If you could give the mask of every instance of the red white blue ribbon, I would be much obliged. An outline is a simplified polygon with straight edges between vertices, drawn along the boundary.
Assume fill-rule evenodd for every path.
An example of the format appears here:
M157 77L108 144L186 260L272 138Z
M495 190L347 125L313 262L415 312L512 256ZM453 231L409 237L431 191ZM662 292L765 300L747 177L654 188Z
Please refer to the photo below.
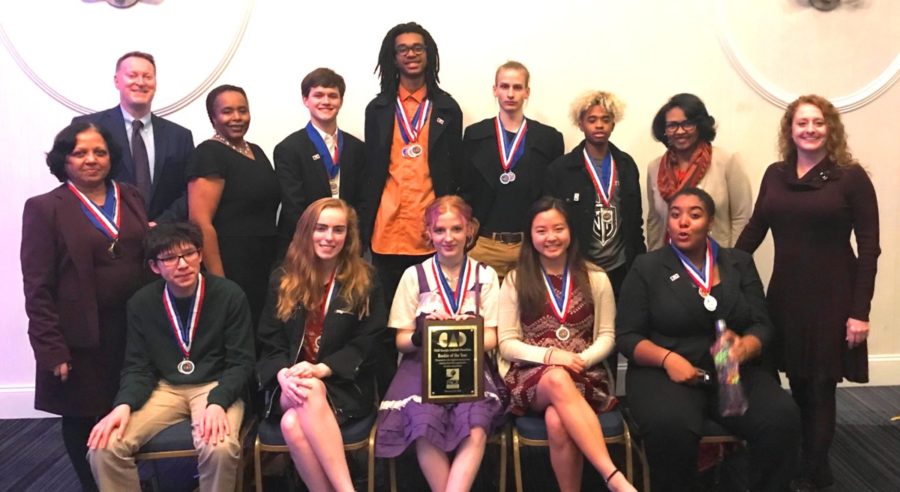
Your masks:
M711 289L711 285L713 276L712 273L716 260L718 249L718 244L707 237L706 244L706 252L702 269L698 270L688 258L670 241L670 246L685 268L688 275L697 286L703 296L708 295Z
M332 274L326 287L325 300L324 298L323 306L322 315L320 319L324 321L324 320L334 296L336 281L335 283L336 269Z
M103 212L104 211L73 185L71 181L67 181L67 186L85 208L99 228L110 240L114 241L118 238L121 219L120 211L121 209L120 190L118 185L115 181L111 181L115 204L111 219Z
M438 291L444 307L447 313L451 315L458 315L463 305L466 294L466 290L472 270L469 266L468 258L464 256L459 277L455 291L451 289L449 283L444 275L436 254L432 262L432 270L438 287Z
M182 325L181 320L176 310L173 297L167 286L164 290L163 295L163 303L167 316L175 334L176 339L183 354L186 359L190 356L191 347L199 322L203 302L205 295L205 281L203 275L198 273L198 283L188 318L188 322L186 326Z
M605 207L609 207L612 201L616 179L616 168L614 160L608 151L601 164L601 170L602 176L598 174L596 169L586 149L583 149L583 153L585 166L597 192L598 196ZM604 187L604 180L600 179L603 175L609 177Z
M555 316L561 324L565 324L571 302L572 281L567 264L563 272L561 294L557 295L550 281L548 274L541 268L543 281L547 292L547 296Z
M497 138L498 152L501 158L501 165L504 172L507 172L513 169L518 161L524 153L524 147L525 137L527 130L527 120L523 119L522 124L513 138L512 142L507 142L506 133L498 115L495 119L495 127Z
M418 107L411 121L407 117L403 105L399 97L397 97L395 114L403 141L406 144L418 141L418 136L428 119L432 104L430 99L425 99Z

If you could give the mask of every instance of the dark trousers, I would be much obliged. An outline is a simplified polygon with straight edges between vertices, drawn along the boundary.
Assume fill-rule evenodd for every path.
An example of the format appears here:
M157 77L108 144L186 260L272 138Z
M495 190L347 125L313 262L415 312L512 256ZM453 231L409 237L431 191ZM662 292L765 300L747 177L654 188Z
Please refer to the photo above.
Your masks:
M832 381L815 381L791 379L790 384L792 395L800 410L802 426L802 447L801 476L812 481L818 487L826 487L834 483L828 460L829 449L834 437L836 422L836 383Z
M741 379L750 407L742 417L720 417L718 410L718 394L715 387L681 385L672 382L663 369L646 367L628 367L627 378L628 404L645 444L650 468L651 487L654 492L698 490L697 476L698 452L702 425L705 419L714 419L735 434L747 441L750 460L749 490L758 491L785 491L796 474L799 455L800 433L800 420L799 411L788 393L781 389L776 379L759 368L746 366L741 368Z
M372 252L372 262L384 290L387 312L390 313L393 300L398 285L404 271L409 268L428 259L432 255L419 255L415 256L399 255L384 255ZM397 352L394 335L396 330L385 330L385 337L381 342L382 349L376 351L375 359L376 377L379 396L383 397L396 371L397 365Z
M97 491L98 487L95 482L86 456L88 451L87 444L91 431L99 419L95 417L78 417L62 416L62 436L67 454L75 470L83 491Z

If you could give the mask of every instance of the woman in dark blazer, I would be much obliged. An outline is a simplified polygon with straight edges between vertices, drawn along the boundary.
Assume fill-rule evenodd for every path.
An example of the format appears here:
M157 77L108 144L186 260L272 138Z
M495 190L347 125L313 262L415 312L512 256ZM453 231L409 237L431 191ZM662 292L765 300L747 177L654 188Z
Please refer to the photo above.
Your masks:
M64 184L48 193L27 199L24 207L21 257L26 313L29 319L29 335L36 359L35 409L62 415L62 433L67 452L84 490L97 490L85 457L87 438L98 417L107 414L117 391L125 344L126 302L142 283L142 241L147 224L143 201L137 189L111 179L118 165L120 152L107 132L91 123L72 123L58 134L46 160L52 174Z
M463 139L464 162L466 169L461 181L460 194L472 208L474 216L479 222L479 238L469 255L495 269L501 280L516 265L523 236L529 227L526 221L529 208L541 195L543 182L549 163L563 154L564 150L562 134L554 128L525 117L524 108L530 93L529 83L530 75L525 65L515 61L509 61L497 68L493 90L499 106L499 115L481 121L466 128Z
M750 454L750 490L782 491L787 489L796 472L800 437L798 409L774 376L759 365L759 355L771 340L773 329L767 314L761 282L751 256L742 251L720 247L708 236L716 206L706 192L696 188L687 188L676 193L670 202L667 225L670 244L638 258L625 280L618 304L616 325L617 347L629 360L627 375L628 403L645 443L651 471L651 484L654 491L697 491L696 475L699 441L703 422L708 419L717 421L747 441ZM716 322L720 318L727 324L726 336L732 345L728 356L740 362L740 380L750 408L743 415L724 417L717 411L718 387L706 381L718 381L710 349L716 341Z
M267 413L281 414L281 429L298 471L310 490L353 490L341 439L340 426L354 419L364 418L375 411L375 373L368 368L372 348L382 335L387 322L381 289L375 279L372 267L361 259L357 215L345 201L333 198L323 198L312 203L301 216L283 264L272 274L269 293L259 328L260 358L257 367L261 387L270 390L273 395Z

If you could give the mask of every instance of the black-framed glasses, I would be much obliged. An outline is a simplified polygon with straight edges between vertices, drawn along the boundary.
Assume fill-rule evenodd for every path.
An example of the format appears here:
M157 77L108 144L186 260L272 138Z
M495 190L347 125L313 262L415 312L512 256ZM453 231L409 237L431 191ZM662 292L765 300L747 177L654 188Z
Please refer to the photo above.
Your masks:
M194 250L187 251L180 254L169 255L160 257L156 257L155 261L166 267L173 267L177 265L181 259L188 263L197 259L201 250L197 249L192 249Z
M681 121L670 121L665 124L665 132L669 134L674 134L679 128L686 132L690 132L696 129L696 122L692 120L685 120Z
M407 55L410 51L417 55L424 53L426 50L426 45L419 43L412 45L403 45L403 44L395 46L395 53L402 56Z

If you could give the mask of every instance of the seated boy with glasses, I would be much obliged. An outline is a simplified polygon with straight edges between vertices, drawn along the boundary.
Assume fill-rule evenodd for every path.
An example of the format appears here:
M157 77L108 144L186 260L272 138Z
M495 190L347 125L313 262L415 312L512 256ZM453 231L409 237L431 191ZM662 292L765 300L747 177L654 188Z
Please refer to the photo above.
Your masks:
M139 290L127 304L127 346L119 390L112 411L95 426L89 438L89 458L95 479L101 490L140 490L138 473L133 457L144 444L164 428L188 418L192 421L194 445L198 452L200 491L222 491L234 489L241 448L238 436L245 406L241 398L255 366L251 317L246 297L239 287L228 279L200 273L202 237L196 225L182 223L163 223L148 231L144 241L145 253L151 270L163 277Z

